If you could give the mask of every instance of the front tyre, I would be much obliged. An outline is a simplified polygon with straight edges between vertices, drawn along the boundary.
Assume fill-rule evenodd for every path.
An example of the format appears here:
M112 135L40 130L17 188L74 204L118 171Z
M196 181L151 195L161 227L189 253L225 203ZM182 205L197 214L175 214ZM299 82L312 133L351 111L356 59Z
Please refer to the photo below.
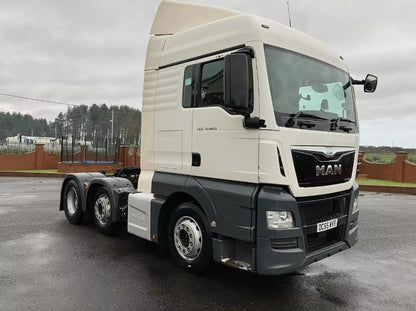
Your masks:
M94 201L93 212L93 218L96 226L98 230L102 233L107 235L111 235L115 232L118 227L118 223L112 221L112 213L113 211L112 206L112 202L110 196L108 192L105 188L100 188L95 195Z
M80 224L82 220L83 214L82 212L81 193L78 183L73 180L69 180L65 186L64 193L63 204L64 202L64 209L65 215L69 223L74 224Z
M212 237L205 216L197 206L191 203L182 203L175 209L169 222L168 241L170 251L176 264L185 269L191 272L198 273L202 272L207 269L212 260Z

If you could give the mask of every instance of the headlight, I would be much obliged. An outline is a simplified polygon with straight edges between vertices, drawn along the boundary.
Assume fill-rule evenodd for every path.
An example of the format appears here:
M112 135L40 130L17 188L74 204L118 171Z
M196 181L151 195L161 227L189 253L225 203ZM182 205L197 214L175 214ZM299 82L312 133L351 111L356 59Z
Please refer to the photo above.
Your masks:
M273 230L280 229L290 228L294 227L293 214L289 211L266 211L267 225L269 230Z
M353 205L352 214L353 214L359 211L358 198L357 196L354 200Z

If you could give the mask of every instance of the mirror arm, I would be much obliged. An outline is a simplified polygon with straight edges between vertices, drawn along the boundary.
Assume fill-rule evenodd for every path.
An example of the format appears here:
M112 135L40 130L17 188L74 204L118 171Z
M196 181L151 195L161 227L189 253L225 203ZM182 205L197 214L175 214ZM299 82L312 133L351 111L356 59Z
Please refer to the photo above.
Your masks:
M256 57L255 56L255 53L253 48L249 47L245 47L241 49L240 49L235 52L231 53L232 54L244 54L248 55L252 58Z
M251 117L248 115L247 114L243 120L243 124L244 128L249 128L253 129L266 128L265 120L261 119L258 117Z
M352 78L351 79L352 85L363 85L365 84L365 80L356 80Z

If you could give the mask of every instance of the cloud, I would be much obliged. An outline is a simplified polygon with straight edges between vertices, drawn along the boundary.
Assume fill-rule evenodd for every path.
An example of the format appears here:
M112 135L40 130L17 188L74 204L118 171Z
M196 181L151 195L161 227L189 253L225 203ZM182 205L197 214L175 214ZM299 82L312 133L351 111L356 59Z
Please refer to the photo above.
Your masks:
M159 1L137 0L104 1L94 0L78 1L56 0L1 0L0 8L0 92L78 104L106 103L110 105L126 105L141 108L143 69L149 32ZM348 64L354 79L363 79L368 71L379 76L379 88L375 94L363 94L361 87L356 87L357 104L360 114L360 123L363 131L362 141L377 144L390 144L390 138L368 133L382 133L385 126L389 127L391 136L403 137L403 144L415 147L416 143L411 135L415 117L414 100L416 65L414 58L416 51L416 42L414 38L416 2L404 0L389 1L329 0L311 1L307 0L289 1L293 27L321 40L343 56ZM266 17L288 25L287 1L213 0L182 0L191 3L198 3L228 8ZM66 110L65 106L49 105L0 96L0 111L17 111L52 120L61 112ZM389 122L395 126L386 126Z
M415 146L414 142L415 136L413 131L409 130L413 127L415 122L413 118L408 118L404 117L400 119L383 118L385 119L376 119L360 123L360 145L390 146L398 146L408 148L414 148Z
M91 1L19 1L2 1L0 5L0 38L1 42L0 57L0 88L1 92L76 104L88 104L106 102L110 105L127 105L139 108L141 101L143 67L148 35L152 18L159 3L152 6L141 7L144 3L136 3L132 1L113 2ZM20 100L13 100L8 97L0 97L1 110L13 110L52 120L60 112L65 111L65 107Z

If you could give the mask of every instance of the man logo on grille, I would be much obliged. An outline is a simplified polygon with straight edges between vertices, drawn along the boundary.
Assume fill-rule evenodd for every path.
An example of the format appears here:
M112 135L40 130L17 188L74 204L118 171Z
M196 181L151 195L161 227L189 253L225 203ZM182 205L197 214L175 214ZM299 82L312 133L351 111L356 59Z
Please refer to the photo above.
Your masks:
M317 177L322 176L329 176L342 175L342 165L340 164L338 165L326 165L328 166L322 165L323 166L316 165L316 175Z

